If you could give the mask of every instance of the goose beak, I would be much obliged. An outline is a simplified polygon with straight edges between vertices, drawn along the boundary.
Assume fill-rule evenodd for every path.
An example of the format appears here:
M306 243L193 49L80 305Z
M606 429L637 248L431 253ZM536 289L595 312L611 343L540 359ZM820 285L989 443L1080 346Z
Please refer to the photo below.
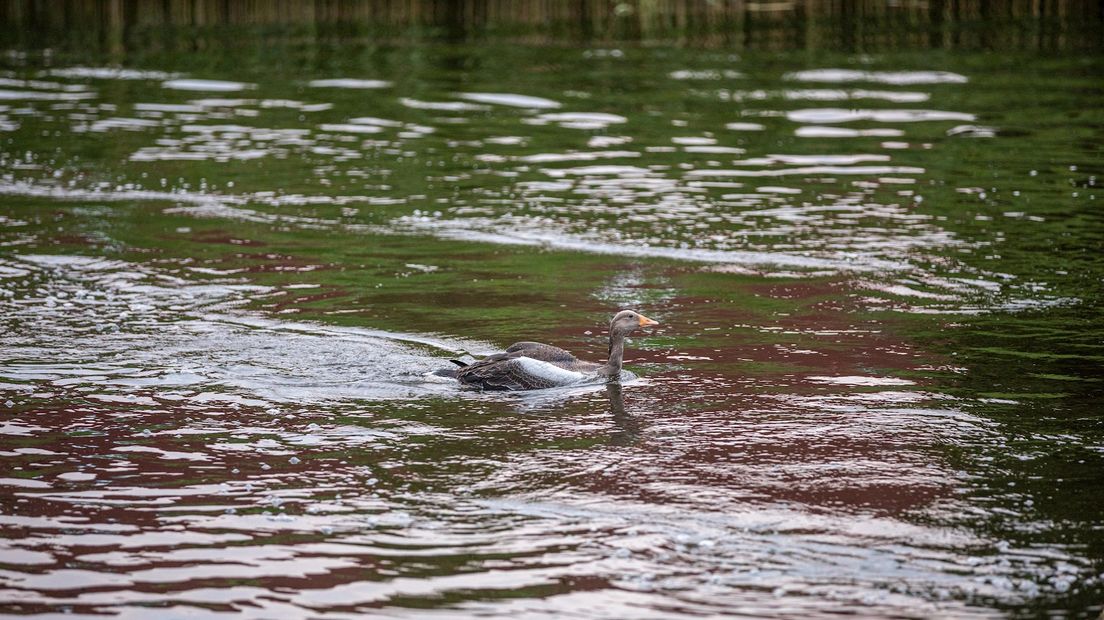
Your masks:
M638 323L640 327L658 325L659 322L639 314L639 319Z

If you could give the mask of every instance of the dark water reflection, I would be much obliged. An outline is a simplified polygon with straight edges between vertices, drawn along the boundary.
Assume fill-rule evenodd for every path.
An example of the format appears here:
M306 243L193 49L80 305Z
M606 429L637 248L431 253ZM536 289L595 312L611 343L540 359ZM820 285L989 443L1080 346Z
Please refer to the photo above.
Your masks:
M167 0L160 2L73 0L8 0L0 5L0 19L21 28L5 34L24 47L77 45L114 54L176 48L182 52L242 44L226 27L259 26L289 29L275 40L281 44L306 40L323 54L333 40L355 41L366 46L429 38L462 44L489 36L533 44L657 42L735 50L839 50L851 52L912 49L1057 50L1097 50L1100 44L1098 26L1102 19L1098 3L1087 0L1048 0L1041 2L971 0L885 3L874 0L847 2L759 2L755 1L699 2L668 0L609 2L496 2L485 0L326 1L286 0L276 5L239 4L225 0Z
M0 91L0 605L5 613L45 617L506 617L1096 617L1104 597L1101 515L1104 432L1100 417L1102 256L1100 16L1084 3L1005 4L999 17L971 3L840 7L809 3L691 5L678 27L658 28L685 4L580 5L577 23L555 46L532 32L554 5L407 4L368 24L361 15L376 4L322 4L313 22L224 3L65 3L48 13L36 2L11 2ZM662 324L628 346L635 381L514 395L469 393L431 374L451 357L488 353L523 337L553 342L600 360L610 310L638 306ZM973 30L973 25L1021 22L1026 29ZM1001 48L1002 54L932 51ZM870 25L849 39L838 28Z

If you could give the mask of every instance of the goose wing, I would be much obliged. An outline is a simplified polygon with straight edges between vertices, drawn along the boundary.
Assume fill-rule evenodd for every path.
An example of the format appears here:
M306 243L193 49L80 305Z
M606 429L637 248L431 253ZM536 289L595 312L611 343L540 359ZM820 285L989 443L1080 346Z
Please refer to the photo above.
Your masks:
M564 349L543 343L525 341L515 343L504 351L508 354L519 353L527 357L537 360L565 365L570 365L580 362L576 357Z
M585 373L594 371L600 368L601 364L580 360L568 351L548 344L527 341L515 343L505 350L508 354L520 354L533 359L550 363L566 370Z
M569 385L577 382L585 378L585 374L566 369L556 364L526 356L519 351L496 354L461 369L457 372L457 377L462 383L485 390L502 391L514 391L540 389Z

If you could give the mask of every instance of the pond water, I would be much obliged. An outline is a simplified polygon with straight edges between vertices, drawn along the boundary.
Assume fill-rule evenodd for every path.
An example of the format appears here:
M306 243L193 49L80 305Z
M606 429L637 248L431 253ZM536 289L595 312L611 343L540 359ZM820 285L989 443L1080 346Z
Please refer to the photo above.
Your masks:
M0 101L0 610L15 615L208 618L497 617L1093 617L1104 603L1104 251L1104 66L1099 35L1038 38L1038 46L951 50L933 40L860 48L601 38L561 41L493 33L458 38L417 30L380 40L347 25L129 23L118 38L69 23L61 34L27 16L18 34L4 34ZM633 335L625 359L638 378L616 385L506 395L472 392L431 374L453 358L488 354L518 340L549 341L595 361L605 358L608 317L631 306L662 323Z

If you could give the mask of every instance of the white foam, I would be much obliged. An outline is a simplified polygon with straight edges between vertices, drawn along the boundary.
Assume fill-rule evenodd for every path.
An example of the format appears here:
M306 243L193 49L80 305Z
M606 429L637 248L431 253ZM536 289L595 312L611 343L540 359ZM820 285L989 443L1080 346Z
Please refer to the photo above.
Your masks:
M891 109L853 109L831 108L813 108L790 111L785 114L790 121L802 123L841 123L866 120L878 122L912 122L935 121L974 121L977 117L972 114L941 110Z
M233 92L255 88L255 85L242 82L201 79L175 79L162 82L162 87L167 89L191 91L212 92Z
M140 70L111 67L71 67L50 70L45 73L56 77L113 80L169 80L179 77L179 74L153 70Z
M359 124L322 124L318 127L323 131L366 134L371 133L378 133L382 131L381 127L373 125Z
M961 84L969 81L967 77L956 73L941 71L865 71L831 68L801 71L786 74L785 79L803 81L840 83L847 82L872 82L899 85L930 84Z
M356 89L378 89L390 87L393 84L389 81L370 79L334 78L336 79L321 79L308 82L309 86L317 88L333 88Z
M493 93L476 92L472 93L457 93L458 97L474 102L532 109L553 109L561 107L560 103L552 100L539 97L507 93Z
M442 102L424 101L405 97L399 99L400 103L406 107L414 109L436 110L441 111L457 112L478 111L485 111L491 109L487 106L463 102Z
M0 101L38 100L51 101L75 101L94 98L95 94L91 92L45 92L29 90L22 90L0 89Z

